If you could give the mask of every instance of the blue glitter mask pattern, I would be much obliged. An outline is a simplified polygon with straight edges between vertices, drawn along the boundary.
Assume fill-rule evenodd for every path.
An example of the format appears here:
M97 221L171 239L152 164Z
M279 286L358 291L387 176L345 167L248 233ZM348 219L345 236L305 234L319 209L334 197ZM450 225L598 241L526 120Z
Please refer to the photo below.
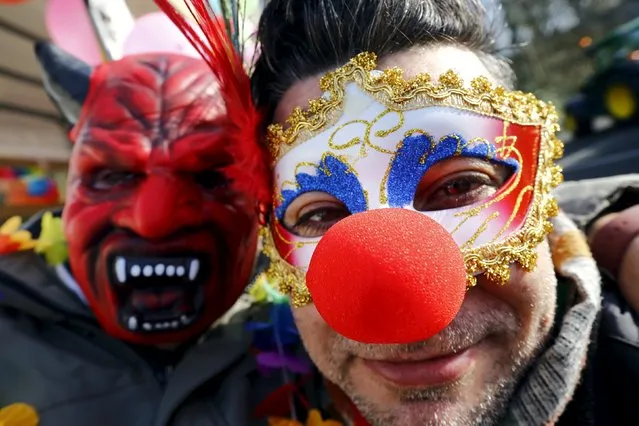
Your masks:
M332 195L341 201L349 210L351 214L362 212L367 210L367 203L363 188L357 176L349 166L336 157L330 154L326 154L320 162L316 170L316 175L312 175L305 173L300 173L296 175L296 180L298 188L293 190L289 189L283 190L281 194L283 201L275 210L277 218L282 221L285 213L289 205L300 195L308 192L319 191Z
M515 173L519 171L520 165L515 159L511 158L503 160L496 157L496 147L491 143L478 142L470 144L458 134L447 135L437 142L430 135L422 134L417 134L406 137L395 155L388 177L387 186L388 203L392 207L404 207L412 204L419 183L424 175L432 166L438 162L457 156L485 159L511 168ZM463 148L458 151L458 147Z

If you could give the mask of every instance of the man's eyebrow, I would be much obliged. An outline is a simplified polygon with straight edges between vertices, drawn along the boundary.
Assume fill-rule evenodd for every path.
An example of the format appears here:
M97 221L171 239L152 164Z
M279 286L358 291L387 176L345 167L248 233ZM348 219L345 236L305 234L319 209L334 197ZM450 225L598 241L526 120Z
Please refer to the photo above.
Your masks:
M137 143L130 141L113 140L108 142L99 138L85 139L79 149L79 155L82 157L89 157L96 161L113 164L121 164L124 166L134 166L138 161L134 154L138 149ZM121 148L128 148L126 151Z

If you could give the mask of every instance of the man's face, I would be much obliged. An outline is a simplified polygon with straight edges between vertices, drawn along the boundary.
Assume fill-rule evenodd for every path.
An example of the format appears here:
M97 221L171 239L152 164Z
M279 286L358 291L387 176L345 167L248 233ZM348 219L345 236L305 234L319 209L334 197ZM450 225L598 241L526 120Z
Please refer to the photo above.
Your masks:
M160 63L125 69L118 75L116 70L104 77L104 91L93 94L94 105L80 122L72 156L64 217L72 270L102 327L113 336L136 343L154 344L183 342L200 334L227 310L243 292L253 266L258 227L255 197L237 189L235 182L226 176L236 164L230 148L233 144L225 130L226 112L210 72L204 64L191 60L190 64ZM157 79L168 79L158 86ZM160 72L165 65L169 71Z
M537 248L539 257L535 271L528 273L512 265L510 281L505 287L492 284L482 276L478 277L478 285L469 291L456 318L447 328L428 340L408 345L368 345L349 340L338 334L322 319L314 305L294 309L295 319L308 353L326 378L336 384L355 404L363 415L374 425L477 424L490 424L499 418L518 381L548 339L555 314L556 281L548 244L544 243ZM513 172L503 165L459 156L433 166L425 174L414 192L414 208L423 210L461 207L493 196L508 180ZM351 213L348 204L324 192L307 192L289 203L279 219L281 227L296 235L319 237L334 223ZM453 47L441 47L401 53L387 58L379 68L398 66L403 69L407 77L424 72L436 77L449 69L455 69L465 81L489 73L475 54ZM276 112L276 121L283 123L294 106L305 105L308 99L319 97L318 77L300 81L287 91ZM292 255L288 258L292 263L307 261L304 257Z

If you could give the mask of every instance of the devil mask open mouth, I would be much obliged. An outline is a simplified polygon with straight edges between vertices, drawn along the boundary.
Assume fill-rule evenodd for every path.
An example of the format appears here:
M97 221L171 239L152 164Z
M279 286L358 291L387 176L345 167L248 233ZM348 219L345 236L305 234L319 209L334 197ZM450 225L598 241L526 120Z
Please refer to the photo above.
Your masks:
M130 257L117 255L109 259L109 281L118 301L121 325L131 331L151 333L167 330L177 330L188 326L198 318L204 306L203 284L207 275L201 265L206 265L205 261L195 256L175 257Z

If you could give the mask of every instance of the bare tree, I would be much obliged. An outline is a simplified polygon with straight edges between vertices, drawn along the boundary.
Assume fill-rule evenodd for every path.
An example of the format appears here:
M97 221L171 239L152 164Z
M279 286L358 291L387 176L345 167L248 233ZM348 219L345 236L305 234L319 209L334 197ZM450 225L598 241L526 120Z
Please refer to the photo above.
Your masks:
M595 42L617 26L639 15L639 0L502 0L501 11L509 29L501 43L507 45L506 54L511 58L521 89L536 92L560 105L579 90L580 86L593 71L592 65L580 46L580 41L591 40Z

